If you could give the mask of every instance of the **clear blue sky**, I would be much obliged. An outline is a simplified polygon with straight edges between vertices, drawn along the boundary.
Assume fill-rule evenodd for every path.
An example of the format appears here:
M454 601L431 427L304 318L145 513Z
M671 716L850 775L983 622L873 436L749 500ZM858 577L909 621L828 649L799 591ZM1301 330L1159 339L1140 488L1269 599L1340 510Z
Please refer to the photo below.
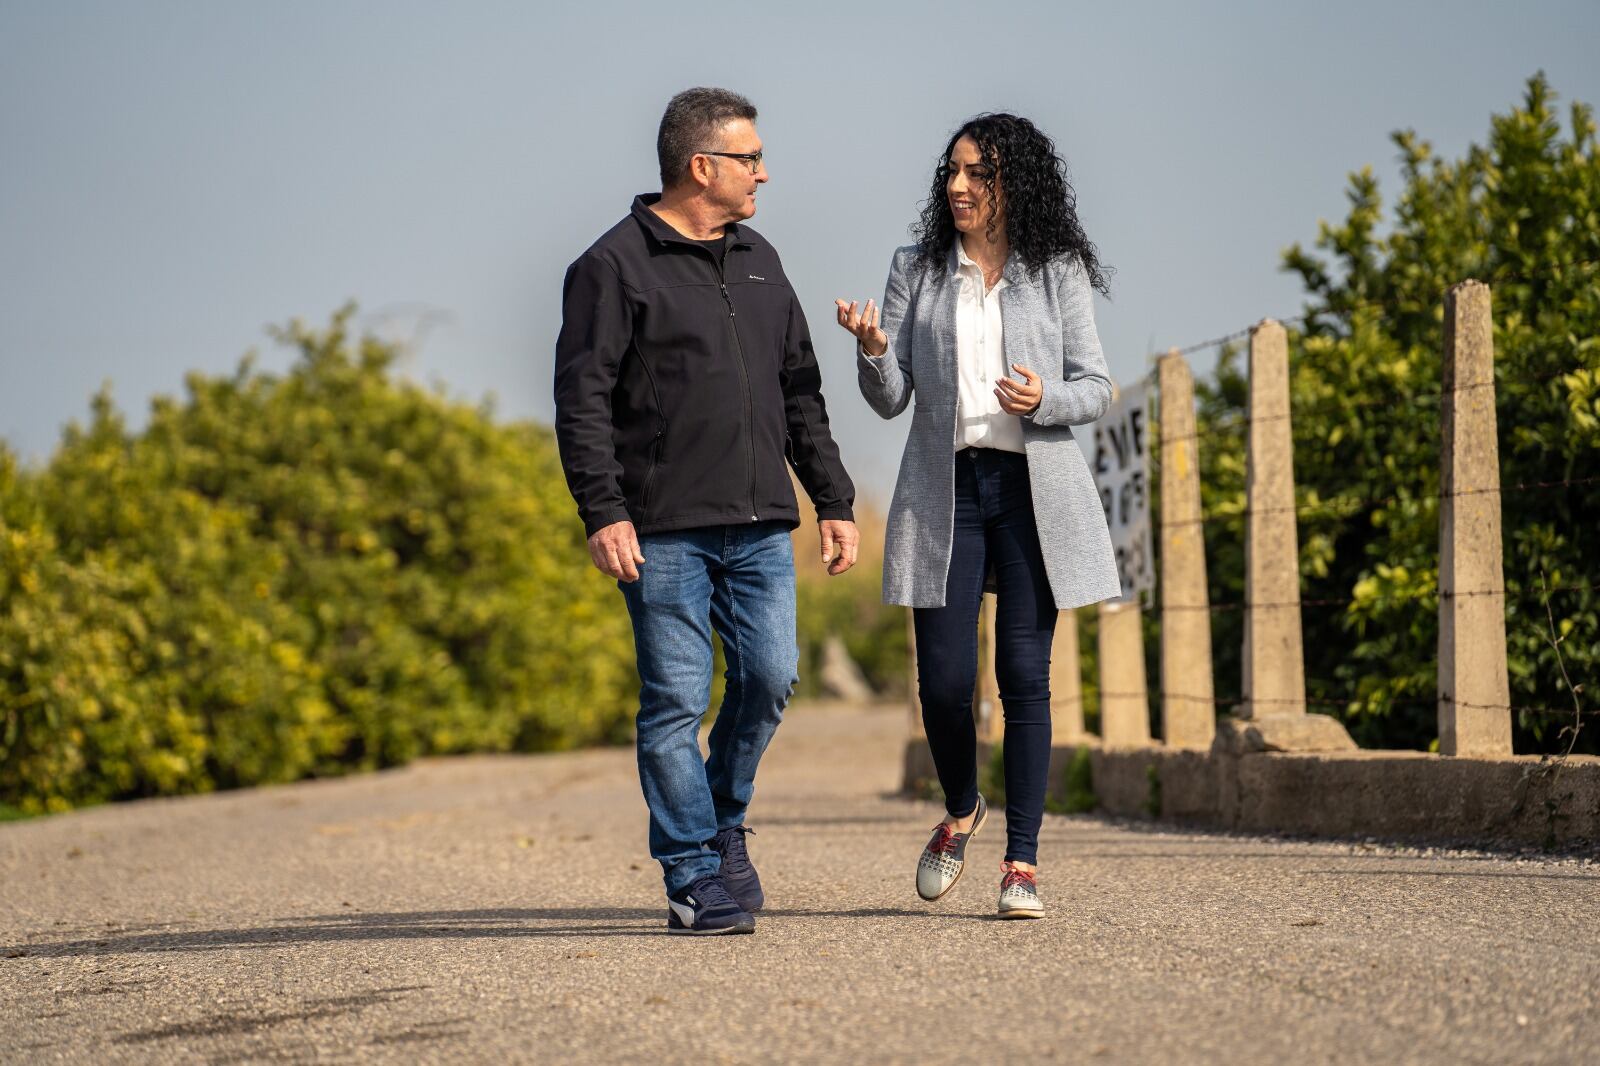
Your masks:
M138 425L153 393L180 391L187 369L226 372L252 346L270 368L288 364L262 330L297 315L315 323L353 297L376 328L410 337L420 310L444 313L408 361L406 372L474 400L493 392L503 415L546 419L563 268L655 181L654 130L667 97L690 84L727 85L757 102L772 175L753 223L777 245L812 321L837 434L859 485L885 501L906 428L870 415L855 390L849 344L829 318L834 296L880 296L891 250L902 242L949 130L978 110L1015 109L1053 134L1070 163L1086 228L1117 272L1098 321L1114 374L1128 379L1144 370L1149 351L1203 339L1300 306L1297 285L1278 270L1280 250L1343 212L1346 173L1371 163L1393 192L1392 128L1413 127L1448 155L1485 136L1490 114L1518 100L1526 76L1544 68L1562 98L1600 102L1600 3L1126 3L678 5L346 2L0 2L0 434L25 455L42 458L104 380Z

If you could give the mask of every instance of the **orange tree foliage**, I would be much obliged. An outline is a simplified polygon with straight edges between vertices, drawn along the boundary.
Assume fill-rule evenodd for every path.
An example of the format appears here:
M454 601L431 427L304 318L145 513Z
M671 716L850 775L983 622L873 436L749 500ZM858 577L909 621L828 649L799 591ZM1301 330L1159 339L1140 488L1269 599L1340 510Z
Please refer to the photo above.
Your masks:
M159 398L144 432L131 434L104 394L96 398L88 425L71 427L46 467L30 472L0 449L0 805L30 813L123 797L191 792L393 765L426 753L553 749L627 738L637 686L625 613L613 585L589 567L581 525L566 493L550 431L530 424L496 424L488 412L391 378L394 348L348 334L348 308L324 331L292 325L280 337L300 350L295 367L281 376L256 371L247 359L232 377L189 376L184 399Z
M1392 218L1385 220L1376 183L1367 170L1352 177L1347 218L1321 227L1318 256L1295 245L1284 257L1307 291L1306 322L1289 336L1303 595L1348 603L1303 610L1309 696L1333 702L1314 708L1342 715L1363 747L1426 748L1436 739L1442 305L1447 286L1472 277L1492 284L1499 455L1501 464L1508 656L1512 704L1560 712L1516 714L1516 751L1560 750L1570 739L1574 701L1557 662L1540 581L1560 589L1548 602L1573 685L1588 683L1590 711L1600 666L1600 551L1600 411L1600 154L1591 110L1575 103L1564 120L1542 75L1530 80L1522 106L1493 118L1487 143L1454 160L1439 160L1415 133L1398 133L1403 183ZM1206 511L1219 517L1205 526L1213 603L1243 599L1244 421L1247 386L1238 350L1225 352L1214 381L1200 388L1202 491ZM1238 694L1241 611L1215 615L1219 695ZM1578 750L1599 750L1593 720L1582 731ZM1566 486L1513 489L1542 482Z

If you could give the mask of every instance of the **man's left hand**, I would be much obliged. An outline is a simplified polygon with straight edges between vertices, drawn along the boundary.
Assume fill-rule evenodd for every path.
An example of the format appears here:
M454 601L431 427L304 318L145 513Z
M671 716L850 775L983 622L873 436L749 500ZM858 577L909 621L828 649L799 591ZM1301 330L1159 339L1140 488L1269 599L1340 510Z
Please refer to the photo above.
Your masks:
M822 562L828 566L828 573L833 576L840 575L852 567L856 561L859 545L859 532L854 522L846 520L820 520L819 524Z

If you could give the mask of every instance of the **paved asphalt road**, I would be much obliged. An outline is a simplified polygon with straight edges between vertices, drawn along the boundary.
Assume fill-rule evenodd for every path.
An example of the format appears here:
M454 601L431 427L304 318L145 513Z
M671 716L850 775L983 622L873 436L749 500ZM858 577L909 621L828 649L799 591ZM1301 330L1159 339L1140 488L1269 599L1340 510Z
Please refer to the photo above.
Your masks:
M801 705L792 710L766 762L750 821L770 903L753 938L669 938L658 872L645 853L645 818L630 751L434 760L379 775L187 799L133 803L0 827L0 1062L1001 1062L1600 1062L1600 866L1591 862L1195 834L1083 818L1046 817L1041 854L1047 921L1004 923L993 920L1004 824L997 819L968 850L972 867L949 899L926 906L913 893L914 862L937 808L895 798L904 712Z

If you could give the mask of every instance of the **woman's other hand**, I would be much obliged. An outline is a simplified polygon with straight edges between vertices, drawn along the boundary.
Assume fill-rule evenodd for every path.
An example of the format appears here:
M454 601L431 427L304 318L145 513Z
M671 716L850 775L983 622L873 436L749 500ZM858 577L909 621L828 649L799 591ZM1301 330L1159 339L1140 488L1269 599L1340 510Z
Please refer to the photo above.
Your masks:
M1043 387L1041 377L1019 364L1012 364L1012 369L1023 377L1023 382L1019 383L1010 378L1002 377L998 379L995 393L1004 411L1014 415L1026 415L1037 409L1042 399Z
M879 309L870 298L860 312L856 301L847 302L838 298L836 305L838 324L856 338L867 355L874 358L880 357L887 351L888 339L886 334L879 326Z

